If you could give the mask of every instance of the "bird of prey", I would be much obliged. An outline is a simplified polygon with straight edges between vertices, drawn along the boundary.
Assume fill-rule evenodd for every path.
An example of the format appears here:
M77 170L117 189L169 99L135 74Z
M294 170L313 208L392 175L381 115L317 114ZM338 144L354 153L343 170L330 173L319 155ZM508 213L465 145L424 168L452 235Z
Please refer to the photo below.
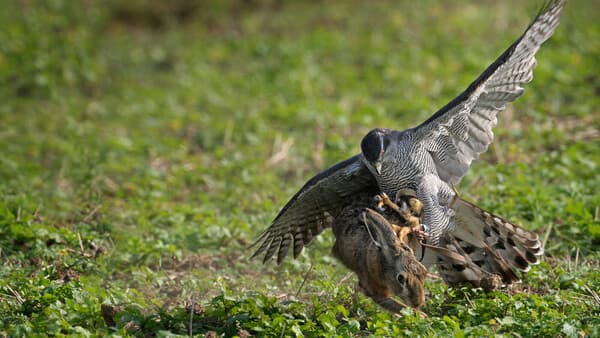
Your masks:
M453 188L466 173L473 160L486 151L493 138L492 128L497 124L497 114L523 93L523 85L533 79L532 71L536 63L535 55L543 42L550 38L558 24L566 0L552 0L546 4L521 36L458 96L417 127L403 131L381 128L373 129L361 140L361 153L337 164L311 178L286 204L268 228L259 236L254 245L260 244L253 257L264 253L264 263L276 254L279 264L292 246L295 258L312 238L323 231L348 205L349 197L373 191L393 196L403 189L412 190L423 205L421 218L428 245L435 247L454 245L459 248L473 249L476 254L486 255L487 237L498 234L502 241L496 243L498 249L515 244L515 249L506 254L505 259L513 266L526 270L542 250L537 236L518 227L459 198ZM447 261L450 265L457 262Z

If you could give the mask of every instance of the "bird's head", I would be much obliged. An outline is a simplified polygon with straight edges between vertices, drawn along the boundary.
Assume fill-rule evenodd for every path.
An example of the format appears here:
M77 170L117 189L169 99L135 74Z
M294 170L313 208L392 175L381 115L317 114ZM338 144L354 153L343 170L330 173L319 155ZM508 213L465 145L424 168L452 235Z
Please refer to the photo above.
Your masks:
M361 148L363 156L366 160L368 165L379 175L380 174L385 153L390 143L390 136L391 130L382 128L377 128L370 131L361 141Z

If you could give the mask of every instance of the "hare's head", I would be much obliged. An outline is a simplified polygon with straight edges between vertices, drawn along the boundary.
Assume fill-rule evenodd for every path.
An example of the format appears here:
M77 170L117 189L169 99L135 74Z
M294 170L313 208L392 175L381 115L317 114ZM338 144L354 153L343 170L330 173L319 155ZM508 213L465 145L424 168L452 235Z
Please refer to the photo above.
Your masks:
M370 232L374 237L375 244L378 248L381 255L381 262L383 266L383 278L386 285L409 306L417 308L423 305L425 301L424 286L424 281L427 271L425 267L417 260L411 248L397 237L388 221L380 214L370 209L366 209L363 215L364 221Z

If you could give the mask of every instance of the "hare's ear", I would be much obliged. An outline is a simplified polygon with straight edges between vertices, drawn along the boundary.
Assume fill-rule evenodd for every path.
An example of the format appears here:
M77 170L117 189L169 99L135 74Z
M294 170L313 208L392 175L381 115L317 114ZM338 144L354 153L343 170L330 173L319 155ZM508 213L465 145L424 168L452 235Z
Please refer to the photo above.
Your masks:
M389 248L395 248L395 243L397 239L396 234L394 233L390 224L382 215L376 212L371 209L367 208L362 214L363 221L375 245L385 252L390 251Z

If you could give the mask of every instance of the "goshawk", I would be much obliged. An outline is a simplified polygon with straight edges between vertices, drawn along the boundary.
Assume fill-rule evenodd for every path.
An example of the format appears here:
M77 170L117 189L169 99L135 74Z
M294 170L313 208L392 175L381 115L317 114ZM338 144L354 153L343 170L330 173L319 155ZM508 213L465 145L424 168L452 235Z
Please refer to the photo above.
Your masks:
M498 248L511 246L512 250L504 250L505 258L511 265L524 270L528 268L528 263L535 263L542 250L537 235L524 230L457 197L452 186L458 184L474 160L487 149L493 138L492 128L497 124L497 113L523 93L523 85L533 79L532 71L536 63L535 54L543 42L551 36L557 26L566 0L551 0L538 14L523 34L462 93L417 127L402 131L380 128L370 131L361 142L361 153L337 164L313 177L291 198L271 224L259 237L255 243L260 245L252 257L264 253L265 262L276 254L279 264L292 246L295 258L305 245L331 223L348 204L351 196L383 192L392 197L402 189L412 190L423 205L421 217L428 243L433 246L448 245L446 238L459 238L461 247L473 247L479 251L490 244L485 241L492 232L499 235Z

